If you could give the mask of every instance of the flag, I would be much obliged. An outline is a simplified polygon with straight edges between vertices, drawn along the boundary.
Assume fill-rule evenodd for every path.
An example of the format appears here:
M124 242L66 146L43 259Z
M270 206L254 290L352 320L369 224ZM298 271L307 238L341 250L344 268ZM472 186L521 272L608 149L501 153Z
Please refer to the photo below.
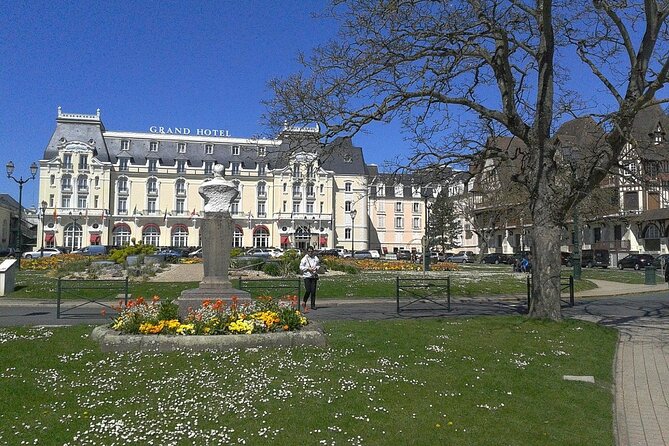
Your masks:
M87 218L88 218L88 208L86 208L85 211L84 217Z
M102 210L100 223L102 224L100 225L104 225L105 214L105 210Z
M57 218L57 209L55 206L54 208L53 217L55 221Z
M164 220L163 218L164 223L166 222L167 218L167 210L166 208L164 215Z
M137 209L135 205L133 212L133 215L137 215Z
M196 212L195 207L190 215L191 218L195 216Z

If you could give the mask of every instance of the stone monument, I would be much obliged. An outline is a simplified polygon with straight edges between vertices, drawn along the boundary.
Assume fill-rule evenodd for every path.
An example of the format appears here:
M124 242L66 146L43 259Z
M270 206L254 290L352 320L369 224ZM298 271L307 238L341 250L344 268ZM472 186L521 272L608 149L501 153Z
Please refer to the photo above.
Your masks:
M240 290L234 289L228 277L228 272L233 234L233 224L229 210L231 203L238 195L237 187L233 182L226 180L223 176L224 167L219 164L214 166L214 178L205 180L198 190L199 194L204 198L204 217L201 224L202 253L204 268L204 277L197 288L183 291L177 301L181 318L185 317L189 308L197 308L206 299L230 301L233 295L241 300L250 300L250 293Z

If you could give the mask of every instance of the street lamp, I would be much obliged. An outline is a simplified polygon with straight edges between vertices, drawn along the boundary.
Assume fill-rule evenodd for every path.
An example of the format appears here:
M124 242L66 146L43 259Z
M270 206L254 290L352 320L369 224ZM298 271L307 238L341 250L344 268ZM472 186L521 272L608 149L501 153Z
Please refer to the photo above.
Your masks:
M22 252L21 248L22 242L22 194L23 185L31 180L35 179L38 168L37 164L33 162L30 167L31 177L24 179L22 176L18 179L12 175L15 169L14 163L10 160L6 165L6 169L7 177L19 184L19 215L17 233L17 238L15 242L15 247L19 260L22 256ZM19 265L20 267L20 260Z
M429 271L430 269L429 241L428 230L429 232L429 215L428 202L429 194L427 188L423 188L422 195L424 199L425 215L424 235L423 258L423 272Z
M351 234L351 255L353 258L354 250L354 230L355 224L354 224L356 216L357 216L357 210L354 209L350 211L351 221L352 219Z
M82 216L82 214L80 210L78 213L78 217L70 211L68 214L73 222L72 234L71 249L71 250L75 250L81 248L81 247L76 245L78 244L76 243L77 239L76 235L77 235L77 226L78 221Z
M42 201L41 204L42 227L41 245L40 252L41 252L40 257L43 257L43 253L45 236L45 219L46 211L48 204L46 201Z

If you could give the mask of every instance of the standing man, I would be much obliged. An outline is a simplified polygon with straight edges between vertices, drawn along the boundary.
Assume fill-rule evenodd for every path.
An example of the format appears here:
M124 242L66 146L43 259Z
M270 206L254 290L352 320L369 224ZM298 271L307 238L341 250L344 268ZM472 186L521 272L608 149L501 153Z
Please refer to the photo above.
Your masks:
M304 312L307 312L307 302L310 296L311 300L311 309L316 309L315 303L317 282L318 278L318 272L320 265L320 260L315 254L313 247L309 246L305 255L300 262L300 270L302 271L305 285L305 295L304 293L302 308Z

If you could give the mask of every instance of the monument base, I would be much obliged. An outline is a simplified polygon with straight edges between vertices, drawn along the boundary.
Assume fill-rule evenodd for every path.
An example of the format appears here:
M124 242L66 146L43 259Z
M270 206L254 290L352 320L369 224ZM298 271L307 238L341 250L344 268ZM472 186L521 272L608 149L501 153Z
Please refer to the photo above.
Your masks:
M221 300L230 305L233 296L236 297L239 304L248 303L252 301L250 293L229 287L220 287L222 286L210 287L201 283L199 288L184 290L176 301L179 307L179 315L182 319L187 316L189 308L199 308L204 300L208 300L212 301Z

